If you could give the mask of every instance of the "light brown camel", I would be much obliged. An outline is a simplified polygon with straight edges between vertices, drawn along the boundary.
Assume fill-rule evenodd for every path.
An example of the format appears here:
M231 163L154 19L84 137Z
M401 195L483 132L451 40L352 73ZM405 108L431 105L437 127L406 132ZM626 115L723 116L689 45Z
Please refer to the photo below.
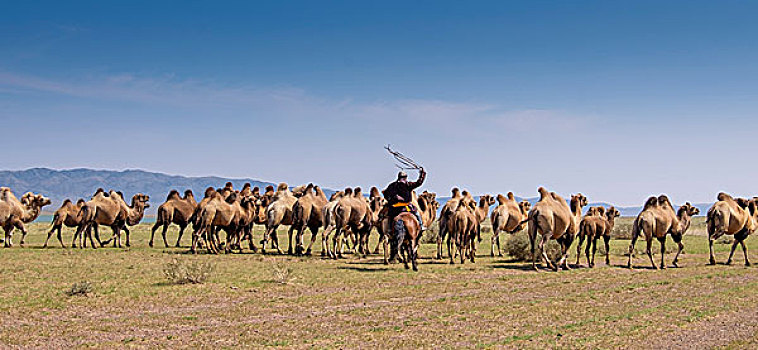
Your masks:
M457 206L446 223L448 232L448 253L450 260L450 264L454 264L454 257L460 253L461 264L464 264L466 257L470 258L474 263L475 254L473 242L476 238L478 220L476 214L477 209L475 200L469 196L465 196L459 200Z
M237 193L232 191L228 196L224 197L224 190L211 194L210 199L204 206L199 216L199 227L193 234L193 240L191 248L191 252L195 252L200 238L204 236L209 253L217 254L220 250L220 240L218 234L218 229L223 229L227 234L225 249L229 252L231 240L241 227L240 222L243 215L242 211L241 202Z
M301 197L299 197L293 207L293 224L291 227L297 232L296 237L296 243L295 255L301 255L305 250L305 255L311 255L312 247L316 239L319 228L323 226L324 222L323 217L323 208L329 202L324 193L320 187L309 184ZM303 234L306 227L310 230L312 234L310 243L306 251L304 248Z
M24 246L27 231L24 224L32 222L38 217L43 207L52 203L49 199L40 194L34 194L30 192L25 193L20 200L13 194L10 188L6 187L0 187L0 222L0 226L4 228L5 234L4 244L7 248L13 245L12 241L13 229L18 228L22 233L22 237L19 245Z
M448 222L454 212L458 206L458 202L467 192L463 196L458 188L453 188L451 197L442 208L438 222L437 251L436 259L442 259L443 249L443 242L448 234ZM450 239L448 236L448 246L450 246Z
M156 221L151 230L151 237L148 246L153 247L155 231L162 226L162 230L161 234L166 248L169 246L166 239L166 232L171 223L179 225L179 232L175 247L179 247L185 229L190 223L190 219L194 211L198 204L191 190L186 190L183 197L179 195L179 191L171 190L165 202L159 206L156 217Z
M322 208L322 213L324 229L322 232L322 247L321 256L331 256L328 242L330 234L336 229L336 213L335 211L340 199L344 197L345 193L342 191L338 191L331 196L328 203ZM352 194L352 189L349 190Z
M122 247L121 240L121 231L127 225L133 226L139 223L143 217L145 209L149 207L149 196L142 194L135 194L132 198L131 205L127 205L120 192L111 191L108 193L98 191L93 198L85 203L81 210L82 219L80 224L76 231L72 245L74 248L77 237L83 238L82 248L86 246L87 237L89 239L93 249L97 248L92 237L91 231L94 229L96 238L100 246L103 246L110 241L102 242L99 237L98 227L101 225L110 227L113 231L112 240L114 240L114 246ZM126 247L130 246L128 230L127 232Z
M277 252L281 254L278 238L276 231L280 225L292 225L292 209L295 203L305 190L306 186L304 185L299 186L290 191L286 183L280 183L272 199L272 203L265 209L266 221L266 230L263 237L261 252L265 254L265 246L270 238L272 242L272 246L276 248ZM288 254L292 254L293 247L292 242L293 231L289 229L289 241Z
M495 256L495 247L497 246L498 256L502 257L499 235L501 231L513 234L522 230L526 226L528 213L531 207L528 201L517 202L513 193L508 191L507 197L500 194L497 196L498 206L492 211L491 218L493 233L491 248L491 256Z
M529 235L532 252L532 267L537 271L536 260L536 249L535 242L539 233L542 237L539 246L542 253L542 257L547 267L557 271L561 266L565 269L570 269L567 262L568 249L574 237L578 232L582 211L582 207L587 205L587 198L580 193L571 197L570 205L559 195L553 192L549 192L541 186L538 190L541 198L528 213ZM545 245L550 239L555 239L561 246L561 257L555 265L548 258Z
M581 221L578 236L576 265L578 265L580 260L580 249L586 237L587 243L585 251L586 256L589 267L594 267L594 260L595 256L597 239L601 237L604 239L606 257L605 261L606 265L610 265L609 256L609 242L611 237L611 233L615 224L615 218L620 216L619 210L612 206L607 211L602 207L593 207ZM590 246L592 246L592 255L590 259Z
M713 251L713 242L724 235L733 235L734 239L729 257L726 264L731 265L734 252L739 243L742 247L745 259L745 265L750 266L747 249L744 240L758 228L758 211L756 211L756 198L749 200L740 198L736 199L725 193L720 193L717 198L717 202L708 210L707 217L707 225L709 245L709 262L712 266L716 263Z
M336 231L333 238L333 248L329 255L335 259L342 257L342 236L347 234L348 229L358 238L358 245L355 252L366 254L369 250L363 237L367 237L372 225L372 215L368 201L362 194L360 187L353 189L346 188L344 197L339 199L335 209L335 221Z
M64 225L68 227L78 227L81 222L81 208L84 206L85 200L80 198L75 205L70 199L66 199L58 210L53 214L52 227L48 233L47 238L42 248L46 248L53 232L57 231L57 237L62 247L65 248L62 238L61 230Z
M646 252L654 269L658 269L653 260L651 248L652 248L652 241L654 237L659 240L661 247L661 259L660 268L665 270L665 247L666 235L670 234L674 242L678 244L678 251L672 263L674 267L678 267L678 258L684 247L682 240L684 234L690 225L690 219L692 215L697 215L699 210L693 207L688 203L681 207L677 214L674 210L667 195L661 195L658 197L650 197L646 202L641 213L637 217L633 223L632 234L632 238L629 249L629 257L627 267L631 269L635 243L640 235L644 233L647 244Z
M475 214L477 220L476 229L477 241L481 243L481 225L487 218L489 214L489 207L496 203L496 201L494 197L488 194L487 194L480 196L479 203L476 209Z

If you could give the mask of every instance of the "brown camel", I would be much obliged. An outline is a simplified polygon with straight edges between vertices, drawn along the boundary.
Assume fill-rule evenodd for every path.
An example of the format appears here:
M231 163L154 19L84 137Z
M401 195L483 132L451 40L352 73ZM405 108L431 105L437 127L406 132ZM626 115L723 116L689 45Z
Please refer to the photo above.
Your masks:
M578 231L581 218L582 207L587 205L587 198L580 193L571 197L570 205L559 195L540 187L538 191L540 195L540 199L528 213L529 230L528 228L532 252L532 266L536 271L536 251L535 242L539 233L543 236L538 246L542 252L542 258L546 265L556 271L562 266L566 270L570 269L567 262L568 249L574 237ZM561 246L561 257L555 265L548 258L545 245L549 239L555 239Z
M632 231L632 238L629 250L629 257L627 267L631 269L634 250L634 246L640 234L644 233L647 244L646 252L654 269L658 269L653 260L651 248L652 248L652 240L655 236L659 241L661 246L661 259L660 268L665 269L666 267L664 258L665 254L665 247L666 235L670 234L672 238L678 245L678 251L672 263L674 267L678 267L678 258L684 247L682 240L683 235L690 226L691 216L699 214L699 210L693 207L688 203L681 207L677 214L674 210L667 195L661 195L658 197L650 197L646 202L642 211L634 221Z
M296 202L293 207L293 222L292 229L297 230L296 239L297 245L294 253L298 255L303 254L304 249L303 232L307 227L312 233L310 244L305 252L305 255L310 255L317 235L318 229L324 225L323 214L323 209L329 201L320 187L309 184L304 193Z
M66 199L58 210L53 214L52 227L48 233L47 238L42 248L46 248L53 232L57 231L57 237L63 248L66 248L62 240L62 236L61 232L63 225L70 227L78 227L81 222L81 208L84 206L85 200L80 198L75 205L70 199Z
M49 199L40 194L34 194L30 192L25 193L20 200L13 194L10 188L6 187L0 187L0 226L4 228L5 234L4 244L7 248L13 245L12 241L13 229L18 228L22 233L22 237L19 245L24 246L27 231L24 224L32 222L38 217L43 207L52 203Z
M620 216L619 210L612 206L607 211L602 207L596 207L590 208L593 214L588 213L582 220L580 224L580 229L578 234L577 253L577 258L576 263L578 266L581 254L580 250L585 238L587 238L587 243L585 251L586 256L589 267L594 267L594 261L597 239L602 237L604 241L606 254L605 264L610 266L609 255L609 242L611 237L611 233L615 224L615 218ZM590 260L590 246L592 246L592 256Z
M306 186L299 186L290 191L286 183L280 183L272 199L272 203L265 209L266 221L266 230L261 244L262 246L261 250L265 255L265 246L270 238L272 242L272 246L274 246L279 254L282 253L280 248L276 231L280 225L292 225L292 209L297 199L304 193ZM292 240L293 231L289 229L289 245L288 254L292 254L293 245Z
M346 188L344 197L339 199L335 209L335 221L336 231L333 240L333 249L330 253L330 256L335 259L342 257L342 236L347 234L348 229L358 238L358 246L355 250L359 253L367 253L368 249L364 241L364 237L368 237L372 224L372 215L368 201L362 194L360 187L353 189Z
M750 266L747 249L744 240L758 228L758 211L756 211L756 198L749 200L740 198L734 199L729 195L725 193L720 193L717 198L717 202L708 210L707 217L707 228L709 236L709 254L710 258L709 262L712 266L716 263L713 251L713 242L724 235L733 235L734 239L729 257L726 263L729 266L732 262L733 255L738 244L742 246L745 259L745 265Z
M199 225L198 229L193 234L193 239L191 252L195 252L200 238L204 236L209 253L217 254L220 250L221 245L218 233L218 229L223 229L227 234L225 249L228 253L230 251L231 241L241 227L240 223L243 217L242 202L237 193L232 191L225 198L223 190L211 194L210 199L205 205L200 214ZM253 198L248 196L245 200L245 204L249 205Z
M156 217L156 221L151 230L151 237L148 246L153 247L155 231L162 226L162 237L164 242L164 246L168 249L168 244L166 238L166 232L171 223L179 225L179 232L175 247L179 247L185 229L190 223L190 219L197 205L193 192L190 190L186 190L182 198L177 190L171 190L165 202L159 206Z
M321 256L331 256L328 242L330 234L336 229L336 213L335 211L340 199L344 197L345 193L342 191L338 191L331 196L328 203L322 208L322 213L324 229L322 232L322 247ZM349 190L352 194L352 189Z
M494 197L488 194L487 194L480 196L479 203L476 209L475 214L477 221L476 227L477 241L481 243L481 223L485 221L489 214L489 207L496 203L496 201Z
M492 212L491 217L491 221L493 229L493 233L491 249L491 256L495 256L495 246L497 245L498 256L502 257L502 255L499 237L500 232L505 232L513 234L522 230L526 226L527 216L531 206L528 201L517 202L513 193L509 192L507 197L499 194L497 197L498 205Z
M477 210L475 200L469 196L465 196L458 201L458 204L452 214L446 222L448 234L448 253L450 260L450 264L454 264L454 257L460 253L461 265L465 262L467 256L474 262L475 254L473 242L476 238L478 220L476 214ZM453 244L455 244L455 251L453 251Z
M98 227L102 225L110 227L113 231L112 240L114 240L114 246L122 247L121 240L121 231L128 225L132 226L138 224L144 215L145 209L149 207L149 196L142 194L135 194L132 198L131 205L127 205L120 192L111 191L107 194L103 191L98 191L92 199L84 204L81 211L81 222L74 236L74 240L72 244L74 248L77 237L84 238L81 247L86 247L87 237L89 239L93 249L97 248L92 237L91 231L94 229L96 238L100 246L103 246L110 241L102 242L99 237ZM129 235L127 230L126 247L130 246Z
M458 201L468 193L466 192L462 195L458 188L453 188L451 197L442 208L438 222L437 251L436 259L442 259L443 249L443 242L448 234L448 223L454 212L458 206ZM448 246L450 246L450 239L448 236Z

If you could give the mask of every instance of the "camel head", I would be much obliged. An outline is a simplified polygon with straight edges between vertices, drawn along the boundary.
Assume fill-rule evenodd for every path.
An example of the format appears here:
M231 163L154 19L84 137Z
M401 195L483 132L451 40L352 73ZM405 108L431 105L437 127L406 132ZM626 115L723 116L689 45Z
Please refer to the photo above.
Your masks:
M212 187L208 187L204 192L204 196L205 198L209 198L213 196L217 191Z
M700 213L699 209L693 206L688 202L687 201L684 205L680 206L677 212L677 216L681 217L682 216L686 214L687 215L691 217L699 214Z
M487 194L480 196L479 204L483 209L492 205L496 202L495 198L488 194Z
M750 201L750 200L743 198L736 198L738 199L734 199L734 200L740 207L744 209L748 208Z
M148 208L151 206L148 204L149 198L149 196L144 194L138 193L139 194L135 194L132 198L132 205L139 203L142 207L143 208Z
M577 194L572 196L571 198L572 202L576 200L579 206L583 207L587 205L588 203L587 198L583 195L580 193Z
M332 201L337 200L340 198L344 197L344 192L342 191L337 191L330 196L329 201Z
M24 195L26 198L26 203L22 202L25 206L33 208L40 209L45 206L51 204L51 200L48 198L40 194L33 194L30 192Z
M308 186L304 185L301 185L296 187L291 190L293 196L298 197L300 197L306 194L308 190Z
M620 216L620 212L613 206L611 206L605 214L605 215L609 220Z
M527 215L527 214L531 208L531 203L527 201L524 200L519 203L519 207L523 215Z

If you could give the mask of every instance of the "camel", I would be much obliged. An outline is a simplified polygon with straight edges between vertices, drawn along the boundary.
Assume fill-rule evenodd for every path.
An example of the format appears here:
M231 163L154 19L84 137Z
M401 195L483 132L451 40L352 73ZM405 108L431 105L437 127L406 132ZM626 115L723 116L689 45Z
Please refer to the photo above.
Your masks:
M443 241L447 235L448 222L454 212L458 206L458 201L462 198L467 195L467 191L462 195L458 188L453 188L451 197L443 207L440 213L440 217L438 223L437 250L436 260L442 259ZM450 239L448 236L448 246L450 243Z
M364 253L368 252L367 241L368 234L372 226L372 215L368 200L363 196L360 186L354 189L346 188L343 197L339 199L334 211L336 232L333 238L333 249L330 253L330 256L335 259L342 257L342 235L347 233L349 229L358 239L357 252Z
M476 215L476 203L472 197L466 195L458 201L458 205L446 222L448 234L448 253L450 260L450 264L454 264L454 256L460 254L461 264L465 262L466 257L469 257L473 263L475 256L473 242L476 238L476 234L478 221ZM453 250L453 244L455 244L455 253Z
M580 229L578 234L577 255L576 265L578 265L581 257L580 250L586 236L587 242L585 252L589 268L594 267L594 261L597 240L600 236L604 240L606 255L605 263L610 266L609 255L609 242L611 237L611 233L615 224L615 218L620 216L619 210L612 206L607 211L602 207L596 207L590 208L593 213L588 212L582 220L580 224ZM592 257L590 260L590 246L592 246Z
M312 232L311 241L308 247L305 251L305 255L310 255L314 243L317 235L318 229L324 224L323 215L323 207L327 205L328 201L324 193L320 187L309 184L306 188L303 195L296 202L293 207L293 222L291 229L297 231L296 238L297 246L296 244L295 255L303 254L304 247L303 236L303 231L307 228Z
M165 202L158 207L156 221L151 230L151 237L148 246L153 247L155 231L162 226L162 237L164 242L164 246L168 249L168 244L166 238L166 232L171 223L179 225L179 232L175 247L179 247L185 228L189 225L191 217L197 205L193 192L190 190L186 190L182 198L177 190L171 190Z
M745 265L750 266L747 249L744 240L758 228L758 211L756 211L756 198L749 200L739 198L736 200L726 193L719 193L716 203L708 210L707 217L707 225L709 245L709 264L714 265L716 263L713 251L713 242L723 235L733 235L734 239L729 257L726 264L731 265L733 255L738 244L742 246L745 259Z
M495 257L495 246L497 245L498 256L502 257L499 235L501 231L513 234L522 230L526 226L527 216L531 206L528 201L516 202L513 192L508 192L507 197L500 194L497 196L498 206L492 212L491 217L491 221L493 229L493 233L491 249L491 256Z
M582 207L587 205L587 198L580 193L571 197L570 205L559 195L553 192L549 192L541 186L538 190L541 198L528 213L529 235L532 252L532 266L536 271L536 252L535 241L538 234L543 235L538 247L542 250L542 257L546 265L556 271L562 266L566 269L570 269L567 262L568 249L574 237L578 231L581 218ZM561 246L562 255L555 266L548 258L545 245L549 239L556 239Z
M476 229L477 241L481 242L481 223L485 221L488 216L490 206L496 203L495 198L490 195L487 194L480 196L479 203L475 211L475 216L477 220Z
M280 225L292 225L292 209L295 203L305 190L306 186L299 186L290 191L286 183L280 183L272 199L272 203L265 209L266 221L266 230L261 244L262 246L261 250L265 255L265 246L270 238L272 241L272 246L274 246L279 254L282 253L280 248L276 231ZM289 245L288 254L292 254L293 245L292 240L293 231L289 229Z
M322 247L321 256L331 256L328 242L330 234L336 229L336 208L341 198L345 197L345 192L341 191L338 191L331 196L328 203L322 208L322 213L324 230L322 232ZM349 190L352 194L352 189Z
M75 205L70 199L66 199L58 210L53 214L52 227L48 233L47 238L42 248L46 248L53 232L57 231L57 237L63 248L65 248L62 238L61 230L64 225L68 227L78 227L81 222L81 210L84 205L85 201L84 199L79 199Z
M699 214L699 210L693 207L688 203L681 207L679 211L675 212L670 202L669 198L665 195L659 195L661 196L648 198L641 212L634 221L632 231L632 238L629 249L629 257L627 267L631 269L635 243L639 236L644 233L647 244L646 252L654 269L658 269L653 259L651 250L653 236L659 240L661 247L661 259L660 268L665 269L666 267L664 258L666 235L670 234L672 238L678 245L678 251L672 263L674 267L678 267L678 258L684 247L682 240L683 235L690 226L691 216Z
M145 209L149 207L149 196L142 194L136 194L132 197L131 205L127 205L120 192L111 191L106 194L104 191L98 191L93 198L85 203L81 210L82 220L74 236L72 247L76 247L75 244L77 237L83 238L83 242L80 247L86 247L87 237L89 239L93 249L97 248L92 237L91 231L94 229L96 238L100 246L103 246L109 242L102 242L99 237L98 226L102 225L111 227L113 233L112 237L114 246L122 247L121 240L121 231L127 225L133 226L139 223L143 217ZM129 232L127 231L126 246L130 247Z
M22 233L22 237L19 245L24 245L27 232L25 224L36 220L44 206L51 204L51 200L40 194L34 194L30 192L25 193L20 200L13 194L10 188L6 187L0 187L0 226L2 226L5 232L4 246L9 247L13 245L12 241L13 229L18 228Z
M201 236L205 235L208 252L215 254L219 252L220 244L218 237L218 229L224 229L227 233L227 243L225 248L228 252L231 237L235 234L240 227L240 221L242 214L241 203L236 192L231 192L228 196L224 196L223 190L211 194L209 199L206 203L199 216L199 226L193 234L193 240L191 248L191 252L196 252L197 244Z

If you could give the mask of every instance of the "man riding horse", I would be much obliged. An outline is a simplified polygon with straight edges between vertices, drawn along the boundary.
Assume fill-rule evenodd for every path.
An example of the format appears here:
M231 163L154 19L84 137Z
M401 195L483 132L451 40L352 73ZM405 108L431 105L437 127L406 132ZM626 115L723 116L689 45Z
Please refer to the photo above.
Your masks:
M425 179L426 173L423 167L419 167L419 178L414 182L407 182L408 175L403 171L399 172L396 181L388 185L386 189L382 192L384 197L387 201L386 212L390 222L390 230L392 231L387 234L390 241L391 249L390 260L395 261L397 257L404 239L405 232L402 221L395 222L395 218L400 214L404 212L410 212L414 214L419 223L422 231L423 229L423 223L418 209L412 203L412 191L422 185Z

